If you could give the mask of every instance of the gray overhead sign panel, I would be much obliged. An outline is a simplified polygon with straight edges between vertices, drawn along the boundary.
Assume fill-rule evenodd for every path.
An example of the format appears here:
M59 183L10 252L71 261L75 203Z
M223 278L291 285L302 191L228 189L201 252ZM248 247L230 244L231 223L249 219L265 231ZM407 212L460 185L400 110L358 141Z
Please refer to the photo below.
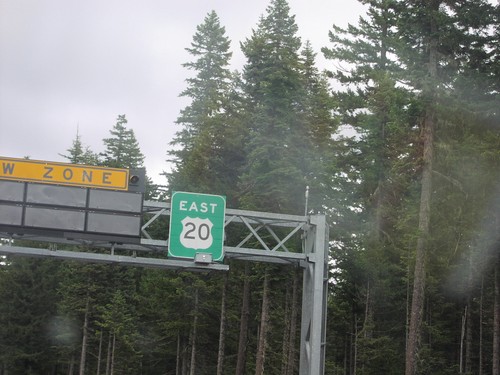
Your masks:
M69 231L84 231L85 227L85 211L81 211L49 208L33 207L26 207L24 221L24 226Z
M101 190L90 190L89 205L90 209L104 210L119 211L134 213L142 213L142 195L140 194L111 191Z
M0 180L0 225L11 225L18 226L22 225L23 206L20 204L23 200L24 190L24 184L22 183L10 181L4 181Z
M115 191L82 187L54 185L0 180L0 232L16 234L32 234L77 239L93 240L123 243L139 243L142 223L142 214L143 194L139 192L121 191Z
M5 225L11 225L18 226L22 225L22 219L23 207L18 205L2 204L0 207L0 225L4 224Z
M0 200L9 201L20 202L23 200L24 188L24 183L18 182L6 181L0 180Z
M135 216L131 215L127 216L107 213L89 212L88 217L88 222L87 231L97 233L106 233L116 235L131 235L140 236L141 220L141 216Z
M27 184L27 193L26 202L30 203L73 207L80 208L86 208L87 190L88 189L76 187L60 186L37 184Z

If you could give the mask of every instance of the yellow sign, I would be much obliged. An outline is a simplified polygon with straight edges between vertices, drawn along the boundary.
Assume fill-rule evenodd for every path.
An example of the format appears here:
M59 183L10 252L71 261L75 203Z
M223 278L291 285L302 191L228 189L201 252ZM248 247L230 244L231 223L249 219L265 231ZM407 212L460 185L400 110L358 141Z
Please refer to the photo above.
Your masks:
M52 162L22 159L0 157L0 179L23 181L52 184L57 184L120 190L128 190L129 173L128 169L111 168Z

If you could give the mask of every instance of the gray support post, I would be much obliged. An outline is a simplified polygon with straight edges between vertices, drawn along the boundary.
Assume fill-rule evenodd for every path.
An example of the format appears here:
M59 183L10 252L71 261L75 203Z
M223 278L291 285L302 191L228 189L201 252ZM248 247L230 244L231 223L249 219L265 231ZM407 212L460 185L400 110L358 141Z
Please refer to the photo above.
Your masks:
M325 215L315 215L310 217L310 222L305 231L305 246L304 250L306 258L303 276L303 289L302 312L301 334L300 351L300 375L323 375L325 370L326 313L327 303L328 273L328 230Z

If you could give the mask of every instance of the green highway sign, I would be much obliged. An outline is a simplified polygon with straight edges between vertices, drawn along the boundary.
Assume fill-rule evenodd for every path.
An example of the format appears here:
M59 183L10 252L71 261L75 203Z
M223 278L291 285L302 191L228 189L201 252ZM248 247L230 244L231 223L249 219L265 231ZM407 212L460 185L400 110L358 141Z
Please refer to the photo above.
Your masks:
M168 247L168 255L172 257L194 259L197 253L211 254L213 261L223 261L224 224L225 220L225 197L216 195L199 194L184 192L174 192L171 199L171 206L170 225Z

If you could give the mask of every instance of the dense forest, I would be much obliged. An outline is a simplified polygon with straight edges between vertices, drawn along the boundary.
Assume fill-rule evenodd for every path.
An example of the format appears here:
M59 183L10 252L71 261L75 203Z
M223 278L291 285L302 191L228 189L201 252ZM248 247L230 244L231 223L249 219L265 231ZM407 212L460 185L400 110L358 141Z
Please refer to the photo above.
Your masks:
M291 214L325 214L330 228L330 268L325 373L331 375L500 374L500 84L500 4L485 0L360 0L368 10L356 25L328 30L330 43L318 51L299 37L298 26L286 0L272 0L248 38L238 44L246 59L241 71L231 71L231 44L215 10L206 15L194 32L186 67L186 88L180 94L190 102L179 114L175 139L165 141L166 166L164 187L148 181L145 200L168 200L173 190L224 195L230 208ZM162 374L177 375L226 374L287 375L298 374L300 327L301 268L230 260L228 272L192 273L8 256L0 261L0 375L53 374ZM145 160L126 115L120 115L103 142L105 152L98 153L83 144L84 134L78 134L60 154L71 163L131 168L145 166ZM158 237L166 239L167 222L153 229ZM328 66L324 71L317 68L317 53L324 55ZM19 242L25 246L42 247L48 244Z

